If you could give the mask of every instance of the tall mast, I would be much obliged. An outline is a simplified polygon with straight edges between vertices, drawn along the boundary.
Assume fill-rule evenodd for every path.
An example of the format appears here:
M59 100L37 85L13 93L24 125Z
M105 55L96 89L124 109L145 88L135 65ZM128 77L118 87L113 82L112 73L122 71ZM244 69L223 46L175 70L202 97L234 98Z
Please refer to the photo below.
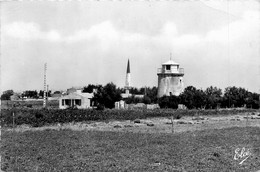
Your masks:
M43 108L47 107L46 106L46 75L47 67L47 63L45 63L44 66L44 88L43 101Z

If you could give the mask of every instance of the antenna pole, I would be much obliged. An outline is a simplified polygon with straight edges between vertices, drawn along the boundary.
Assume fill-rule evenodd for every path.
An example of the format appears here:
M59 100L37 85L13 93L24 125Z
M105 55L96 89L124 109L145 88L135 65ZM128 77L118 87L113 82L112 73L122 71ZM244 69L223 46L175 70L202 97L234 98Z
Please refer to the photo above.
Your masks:
M43 108L47 107L46 106L46 75L47 67L47 63L45 63L44 66L44 88L43 101Z
M259 90L258 94L259 92L259 101L258 99L259 103L259 110L260 108L260 80L259 82L259 86L258 84ZM259 77L260 75L260 64L259 66Z
M46 106L48 103L48 97L49 89L49 85L47 85L46 98Z

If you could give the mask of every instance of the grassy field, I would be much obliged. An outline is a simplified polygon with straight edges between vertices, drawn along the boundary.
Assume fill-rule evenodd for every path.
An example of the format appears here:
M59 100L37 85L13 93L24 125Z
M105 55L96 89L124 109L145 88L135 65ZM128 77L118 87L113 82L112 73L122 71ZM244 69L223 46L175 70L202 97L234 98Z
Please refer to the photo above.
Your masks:
M227 129L219 129L191 132L186 132L175 134L124 133L123 132L91 131L52 130L17 132L7 131L3 130L1 144L2 166L2 170L7 171L106 171L218 171L255 171L260 170L260 128L256 127L251 127L245 128L236 127ZM244 147L250 150L250 157L241 164L239 164L244 158L236 160L234 158L236 148L242 149Z
M20 125L25 124L30 125L34 127L40 127L46 125L61 123L80 122L86 121L90 121L121 120L128 120L143 119L155 117L172 117L175 119L179 119L185 116L211 116L222 115L227 116L244 113L253 114L260 114L259 110L249 109L232 109L210 110L195 110L197 109L189 110L160 109L148 110L140 110L142 109L128 110L106 109L101 111L93 109L55 109L49 108L45 109L29 108L11 108L7 109L1 109L1 114L0 118L2 126L7 126L11 127L15 121L15 125Z
M15 106L17 108L28 108L41 109L43 106L43 100L41 99L37 99L39 100L23 100L15 101L5 100L1 100L1 109L5 109L12 108ZM59 108L59 100L48 100L47 103L48 108L57 109Z

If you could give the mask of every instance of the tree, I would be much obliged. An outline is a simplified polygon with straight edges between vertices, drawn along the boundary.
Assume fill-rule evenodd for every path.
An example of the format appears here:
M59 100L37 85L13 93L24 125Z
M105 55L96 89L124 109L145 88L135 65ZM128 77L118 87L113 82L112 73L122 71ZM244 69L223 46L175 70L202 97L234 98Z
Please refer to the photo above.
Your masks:
M13 90L6 90L6 92L5 90L1 96L1 100L10 100L10 97L14 94Z
M249 91L248 96L246 99L246 107L248 108L259 109L259 102L260 104L259 100L260 102L259 98L259 94L250 92Z
M248 96L248 91L243 88L240 87L238 88L234 86L232 87L227 87L225 90L222 102L222 106L227 107L242 107L246 104L246 100Z
M206 94L202 91L204 90L198 89L198 91L197 89L193 98L193 103L196 108L205 108L206 106Z
M193 104L194 94L196 90L196 88L192 86L189 86L185 88L183 93L181 94L180 94L179 98L180 96L180 102L185 105L188 109L190 109L194 108L194 102Z
M38 94L36 90L32 91L34 90L26 90L22 95L29 98L38 98Z
M144 91L135 87L131 87L129 90L130 93L133 94L143 94L143 92L141 91Z
M183 93L179 96L180 98L180 103L184 104L186 107L190 109L195 108L202 108L206 106L206 96L203 90L197 89L193 86L190 86L186 87Z
M99 105L97 106L103 106L107 108L114 108L114 104L115 102L120 100L121 98L121 94L120 89L116 87L116 85L111 82L111 83L106 84L104 87L100 86L97 88L97 92L95 94L94 92L94 96L93 100Z
M123 100L127 103L125 104L133 104L131 103L135 104L139 103L143 103L143 99L138 97L134 97L136 96L134 95L131 96L126 98Z
M61 94L61 91L56 91L52 94Z
M150 97L149 97L145 95L142 99L142 103L147 104L151 104L151 100Z
M155 87L149 88L151 87L147 87L145 93L146 91L146 96L150 98L152 104L153 103L157 103L157 99L158 101L157 96L157 89L158 91L157 87L153 86Z
M44 96L44 92L45 91L41 90L39 92L39 97L43 97Z
M222 90L216 87L211 86L209 87L205 90L206 98L206 106L207 110L209 108L213 109L211 108L217 108L218 104L221 102Z
M151 104L151 99L147 96L141 97L143 98L139 97L135 97L135 95L133 95L129 97L124 99L124 101L127 103L125 104L130 104L134 103L132 104L142 103L147 104Z
M39 92L39 97L44 97L44 92L45 91L41 90ZM51 90L49 90L48 93L48 97L51 97ZM47 94L46 95L47 97Z
M171 95L173 96L164 96L160 98L159 97L158 103L161 109L162 108L168 108L177 109L178 107L179 101L180 103L180 98L177 96Z
M90 93L94 92L92 91L97 88L97 86L92 84L87 85L89 86L84 87L82 92Z

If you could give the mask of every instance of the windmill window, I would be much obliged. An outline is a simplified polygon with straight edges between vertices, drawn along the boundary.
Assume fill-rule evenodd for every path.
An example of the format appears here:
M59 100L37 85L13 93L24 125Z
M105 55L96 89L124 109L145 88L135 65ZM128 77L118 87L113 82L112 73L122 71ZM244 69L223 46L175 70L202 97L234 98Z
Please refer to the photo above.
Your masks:
M170 65L166 65L166 70L170 70L171 68L171 66Z

